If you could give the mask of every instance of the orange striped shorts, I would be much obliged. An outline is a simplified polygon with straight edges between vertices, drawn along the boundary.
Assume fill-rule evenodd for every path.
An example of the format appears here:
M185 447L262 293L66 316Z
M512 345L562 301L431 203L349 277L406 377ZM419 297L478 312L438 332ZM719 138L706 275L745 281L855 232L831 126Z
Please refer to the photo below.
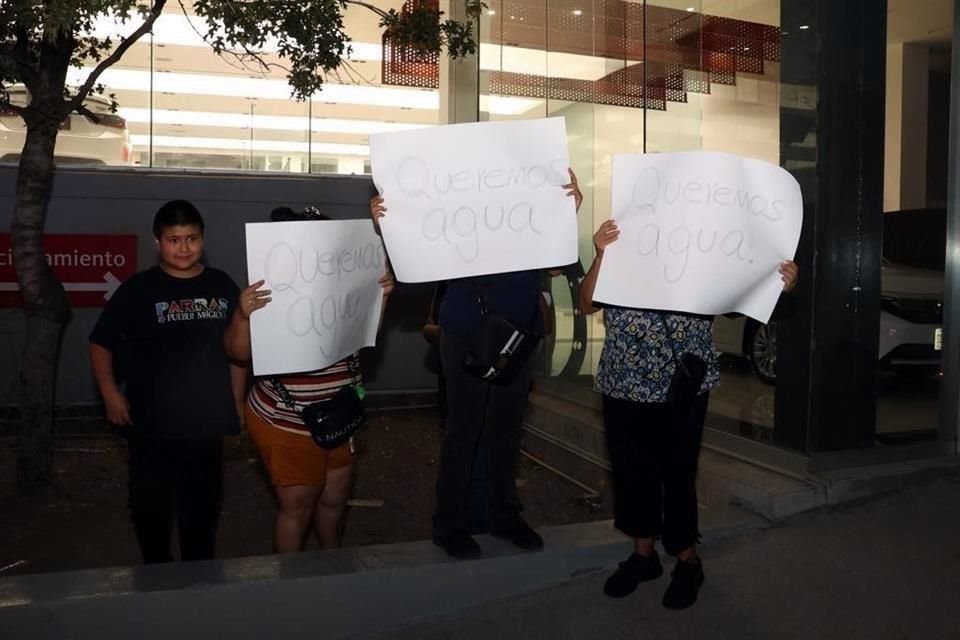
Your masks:
M329 451L316 445L309 435L290 432L276 427L265 421L246 405L244 411L248 433L259 451L273 486L325 486L328 470L347 468L353 464L354 456L348 443Z

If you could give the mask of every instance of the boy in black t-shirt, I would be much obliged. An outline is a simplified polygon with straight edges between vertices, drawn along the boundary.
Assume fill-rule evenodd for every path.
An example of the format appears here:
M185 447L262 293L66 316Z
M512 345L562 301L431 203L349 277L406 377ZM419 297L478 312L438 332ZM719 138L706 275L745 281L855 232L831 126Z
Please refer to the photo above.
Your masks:
M145 564L172 561L170 546L174 514L179 528L182 560L212 559L221 504L223 436L237 433L247 372L229 361L223 346L223 336L240 291L226 273L202 265L204 222L198 210L190 203L181 200L165 203L156 214L153 230L159 254L159 265L138 273L123 284L110 299L90 337L90 358L110 423L125 428L129 451L129 505ZM123 391L118 384L114 364L124 382Z

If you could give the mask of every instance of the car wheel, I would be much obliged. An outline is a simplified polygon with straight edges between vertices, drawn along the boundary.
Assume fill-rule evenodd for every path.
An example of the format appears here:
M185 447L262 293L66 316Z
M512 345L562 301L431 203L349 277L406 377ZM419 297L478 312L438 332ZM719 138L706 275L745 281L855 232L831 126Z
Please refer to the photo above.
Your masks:
M759 379L768 384L775 384L776 380L777 344L777 338L776 323L772 323L766 325L754 324L746 342L747 350L747 356L754 371Z

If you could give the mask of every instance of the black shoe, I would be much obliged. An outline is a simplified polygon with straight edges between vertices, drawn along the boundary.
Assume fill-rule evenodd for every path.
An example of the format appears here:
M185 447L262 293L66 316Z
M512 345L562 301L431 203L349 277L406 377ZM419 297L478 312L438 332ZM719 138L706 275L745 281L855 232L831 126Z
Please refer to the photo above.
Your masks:
M482 552L480 547L474 539L466 532L457 532L447 535L434 535L433 540L434 544L442 548L452 557L459 559L466 559L475 558L481 556Z
M691 606L696 602L699 590L705 579L701 561L697 558L692 562L678 560L672 573L672 580L663 597L663 606L669 609L685 609Z
M620 563L618 568L607 580L604 586L604 592L607 596L615 598L622 598L632 593L641 582L657 579L662 575L663 571L658 554L654 551L652 555L645 556L635 553L630 556L627 560Z
M510 541L514 545L524 550L533 551L542 549L544 545L543 538L526 523L521 521L520 523L509 529L491 532L492 536Z

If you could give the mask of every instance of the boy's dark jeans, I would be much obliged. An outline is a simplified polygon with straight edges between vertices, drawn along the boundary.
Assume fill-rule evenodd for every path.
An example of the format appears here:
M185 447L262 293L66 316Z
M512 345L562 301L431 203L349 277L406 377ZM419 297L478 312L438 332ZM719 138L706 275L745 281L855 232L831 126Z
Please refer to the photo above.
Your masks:
M185 561L210 559L214 557L217 525L221 509L223 438L167 439L138 436L134 434L128 438L129 466L129 504L144 563L148 564L172 561L171 536L175 516L178 527L181 557Z

